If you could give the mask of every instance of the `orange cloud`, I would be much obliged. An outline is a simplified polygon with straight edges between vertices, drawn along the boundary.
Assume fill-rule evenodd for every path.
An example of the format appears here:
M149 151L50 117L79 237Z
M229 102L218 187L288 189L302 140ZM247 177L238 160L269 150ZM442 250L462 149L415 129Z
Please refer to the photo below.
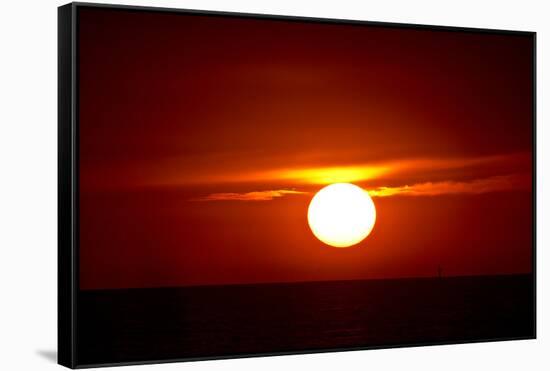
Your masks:
M456 176L457 172L468 168L467 174L481 176L484 172L488 176L507 174L526 170L530 163L530 154L524 153L517 154L459 158L424 158L392 160L383 162L357 163L346 165L319 166L276 167L259 170L231 168L232 163L223 163L224 169L220 168L215 171L209 166L201 166L200 168L177 171L167 173L178 174L173 177L165 178L155 185L241 184L269 184L268 187L279 186L287 187L307 185L322 185L340 182L363 183L383 183L387 181L398 183L411 176L419 182L423 177L427 181L433 180L434 173L440 179Z
M295 183L310 184L328 184L344 182L355 182L369 180L378 178L388 173L392 170L390 165L382 164L371 164L369 165L341 166L325 167L283 169L257 174L259 178L281 181L287 181Z
M287 195L307 194L309 192L304 192L292 190L287 190L283 189L281 190L273 190L259 191L243 193L214 193L204 197L195 199L197 201L267 201Z
M394 187L380 187L368 191L372 197L386 197L399 195L414 196L433 196L447 194L478 194L499 191L520 190L522 189L527 190L531 188L531 183L529 178L524 175L510 175L508 176L498 176L475 180L467 182L446 181L440 182L430 182Z
M411 196L434 196L452 194L479 194L491 192L521 190L530 190L532 186L530 176L526 174L513 174L515 175L497 176L469 181L448 181L416 183L418 184L389 187L379 187L367 190L372 197ZM301 195L310 194L310 192L286 189L274 190L257 191L242 193L215 193L199 198L193 199L193 201L268 201L288 195Z

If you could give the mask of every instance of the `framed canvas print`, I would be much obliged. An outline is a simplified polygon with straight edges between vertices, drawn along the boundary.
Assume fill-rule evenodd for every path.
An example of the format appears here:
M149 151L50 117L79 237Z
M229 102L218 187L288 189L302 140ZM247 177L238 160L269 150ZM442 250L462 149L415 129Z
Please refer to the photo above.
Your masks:
M521 339L535 338L535 32L494 30L74 3L59 7L59 363L69 367L83 367Z

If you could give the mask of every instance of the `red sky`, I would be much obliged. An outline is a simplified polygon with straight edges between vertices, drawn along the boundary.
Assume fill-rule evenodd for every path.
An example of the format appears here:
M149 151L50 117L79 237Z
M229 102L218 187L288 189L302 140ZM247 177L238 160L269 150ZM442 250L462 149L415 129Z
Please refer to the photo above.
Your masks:
M531 272L532 226L532 37L521 34L490 34L202 16L88 8L79 11L80 224L80 285L82 289L423 276L435 275L439 264L447 275L519 273ZM372 234L354 248L333 249L317 240L307 227L307 207L314 193L327 184L340 181L353 182L370 191L379 214Z

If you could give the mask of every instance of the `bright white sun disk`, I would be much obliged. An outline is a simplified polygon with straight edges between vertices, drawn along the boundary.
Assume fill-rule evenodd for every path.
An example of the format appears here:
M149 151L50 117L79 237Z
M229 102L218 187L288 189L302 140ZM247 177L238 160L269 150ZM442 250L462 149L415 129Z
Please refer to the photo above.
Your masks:
M309 225L314 235L323 242L331 246L338 247L348 247L357 244L367 237L371 232L374 226L376 218L376 210L373 201L367 192L358 186L348 183L336 183L325 187L318 192L313 198L309 206L308 213L308 219Z

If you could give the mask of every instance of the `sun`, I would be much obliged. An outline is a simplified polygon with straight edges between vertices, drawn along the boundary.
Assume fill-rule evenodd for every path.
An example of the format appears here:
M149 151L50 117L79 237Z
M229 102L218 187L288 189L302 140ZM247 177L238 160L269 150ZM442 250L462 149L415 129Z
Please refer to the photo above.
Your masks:
M371 232L374 226L376 219L376 211L375 206L371 198L367 192L358 186L348 183L335 183L325 187L318 192L316 194L311 201L308 210L308 223L314 235L323 242L331 246L342 248L355 245L365 239Z

